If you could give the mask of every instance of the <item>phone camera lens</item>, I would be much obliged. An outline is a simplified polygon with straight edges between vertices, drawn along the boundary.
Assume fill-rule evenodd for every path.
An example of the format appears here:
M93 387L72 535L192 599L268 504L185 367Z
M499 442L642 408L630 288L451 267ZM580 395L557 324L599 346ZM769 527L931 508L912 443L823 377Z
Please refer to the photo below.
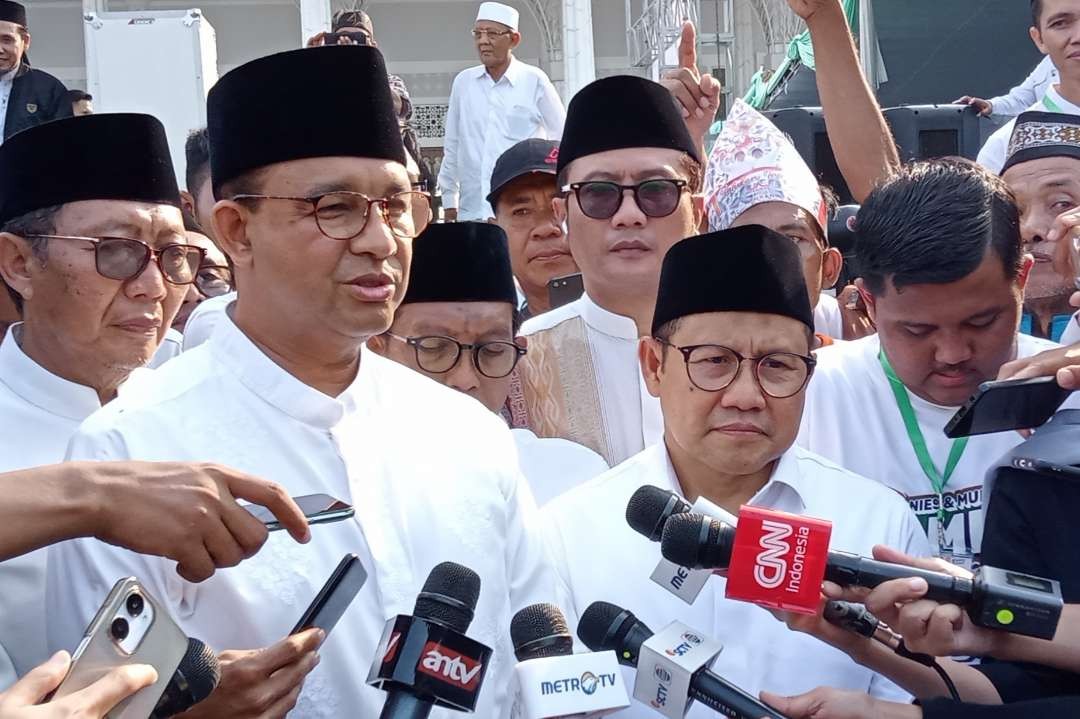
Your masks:
M124 618L120 617L114 620L111 625L111 633L113 638L117 641L123 641L128 636L129 630L129 624Z
M140 594L131 594L126 601L126 607L129 614L133 617L137 617L143 612L144 606L144 601Z

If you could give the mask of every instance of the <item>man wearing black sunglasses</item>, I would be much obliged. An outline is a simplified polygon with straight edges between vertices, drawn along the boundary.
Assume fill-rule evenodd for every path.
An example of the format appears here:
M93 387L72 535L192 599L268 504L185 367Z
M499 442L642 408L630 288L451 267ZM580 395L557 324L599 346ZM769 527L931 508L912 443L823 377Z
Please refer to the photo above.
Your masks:
M15 134L0 150L0 272L24 320L12 326L0 347L0 472L63 461L68 441L80 423L112 398L134 370L148 363L169 327L202 257L202 250L186 244L179 206L179 195L162 123L147 115L96 115L59 120ZM6 648L20 675L46 660L45 556L42 550L0 565L0 656Z
M519 382L513 370L527 352L523 341L514 341L520 322L506 233L495 224L464 222L431 225L414 243L408 291L389 331L370 340L368 346L381 354L480 401L489 410L510 419L516 409L508 404L512 384ZM521 467L540 506L562 492L608 469L606 464L596 453L576 443L556 438L539 439L527 429L514 429Z
M530 426L539 436L569 439L595 450L614 466L660 438L660 407L643 387L636 356L637 340L650 327L661 259L671 245L698 231L704 208L699 192L702 169L700 154L667 90L659 84L636 77L618 76L597 81L584 88L571 101L557 165L558 187L562 196L552 201L557 221L566 224L571 253L582 273L586 293L580 299L526 322L522 330L534 351L521 365Z

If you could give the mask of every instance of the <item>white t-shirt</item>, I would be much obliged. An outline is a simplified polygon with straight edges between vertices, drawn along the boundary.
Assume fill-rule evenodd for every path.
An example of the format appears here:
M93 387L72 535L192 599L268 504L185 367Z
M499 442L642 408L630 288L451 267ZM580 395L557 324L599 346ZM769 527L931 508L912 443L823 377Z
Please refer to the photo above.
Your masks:
M906 497L926 532L932 546L939 554L937 514L940 500L920 466L907 433L892 390L878 358L880 343L878 335L818 350L816 371L809 384L801 429L797 441L803 447L827 458L856 473L879 481ZM983 527L983 485L985 472L1003 455L1024 440L1017 431L971 437L944 491L946 549L951 549L958 559L980 553ZM936 405L908 392L929 452L939 470L943 473L953 441L944 435L944 427L959 408ZM1027 357L1058 346L1051 341L1018 334L1017 357Z
M1000 174L1007 159L1008 147L1015 124L1015 119L1005 124L993 133L987 140L978 155L977 162L995 174ZM1029 111L1054 112L1065 114L1080 115L1080 106L1074 104L1063 98L1055 86L1051 86L1046 92L1044 97L1028 108Z
M652 581L650 576L661 556L660 545L633 531L624 518L629 499L640 486L652 485L683 494L663 441L652 446L599 477L556 498L541 510L547 542L562 584L562 607L573 630L583 612L595 600L609 601L631 611L656 632L675 619L724 643L724 649L710 667L726 680L755 696L763 689L791 696L823 685L869 693L882 699L907 702L911 698L892 682L857 664L847 655L806 634L794 632L765 609L749 603L726 599L724 577L711 577L691 606ZM833 523L830 548L868 555L874 543L886 544L923 557L930 549L916 520L899 497L880 486L794 446L781 457L769 481L747 504L829 520ZM628 708L612 715L621 719L651 719L657 716L647 705L635 702ZM687 716L692 719L718 716L709 709L695 703ZM633 670L624 670L628 687L633 684Z

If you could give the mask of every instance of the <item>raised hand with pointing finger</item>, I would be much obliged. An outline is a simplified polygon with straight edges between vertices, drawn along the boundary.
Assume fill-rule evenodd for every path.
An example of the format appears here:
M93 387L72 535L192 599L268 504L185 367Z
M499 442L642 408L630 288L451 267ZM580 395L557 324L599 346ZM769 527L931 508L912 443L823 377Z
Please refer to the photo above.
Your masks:
M665 71L660 83L669 90L680 107L691 136L697 143L701 157L705 158L704 147L704 138L714 120L720 104L721 84L708 73L703 75L697 67L696 30L692 22L686 21L683 26L678 48L679 68Z

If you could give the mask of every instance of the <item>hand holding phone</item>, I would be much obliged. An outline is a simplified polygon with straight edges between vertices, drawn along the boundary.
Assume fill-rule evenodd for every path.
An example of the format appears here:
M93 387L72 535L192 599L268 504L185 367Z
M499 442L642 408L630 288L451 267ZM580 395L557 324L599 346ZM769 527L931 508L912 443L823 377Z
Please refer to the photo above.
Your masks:
M1072 391L1059 387L1056 377L1038 377L1036 378L986 382L980 385L978 391L954 416L945 427L946 436L953 438L1015 430L1034 429L1046 423L1055 413Z
M290 633L294 635L312 628L318 628L328 635L356 596L366 581L367 573L356 554L346 554Z
M313 494L293 498L310 525L339 521L354 516L355 511L352 506L327 494ZM276 531L283 528L273 514L264 506L252 504L245 505L245 509L257 519L265 524L269 531Z

